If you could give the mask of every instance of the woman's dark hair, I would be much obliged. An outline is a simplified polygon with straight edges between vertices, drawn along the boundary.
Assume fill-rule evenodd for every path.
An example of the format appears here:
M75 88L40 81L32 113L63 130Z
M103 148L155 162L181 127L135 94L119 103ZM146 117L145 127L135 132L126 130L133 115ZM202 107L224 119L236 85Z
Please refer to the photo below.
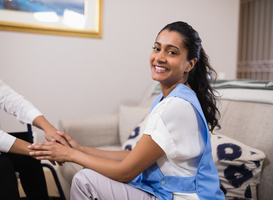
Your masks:
M194 67L189 73L188 78L188 82L193 90L196 94L201 106L209 127L209 130L212 131L216 127L221 128L218 122L219 116L220 118L220 113L216 106L216 101L217 97L215 96L214 91L211 86L210 82L215 80L217 76L216 71L210 66L208 58L201 44L201 40L197 31L194 30L191 26L184 22L179 21L167 25L158 33L160 34L163 30L174 31L180 33L182 37L184 48L186 48L188 52L187 59L189 61L192 59L196 58L197 62Z

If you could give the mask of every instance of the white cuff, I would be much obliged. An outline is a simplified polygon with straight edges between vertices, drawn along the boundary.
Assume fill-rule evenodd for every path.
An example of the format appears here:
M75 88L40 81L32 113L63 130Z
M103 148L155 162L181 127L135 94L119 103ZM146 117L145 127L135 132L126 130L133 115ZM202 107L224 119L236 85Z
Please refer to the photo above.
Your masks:
M42 116L43 115L40 111L36 109L31 109L33 110L29 110L26 115L25 122L26 123L30 124L32 125L35 118L39 116ZM23 124L25 123L23 121L19 121Z
M10 149L14 143L16 139L16 137L12 136L5 132L1 130L0 131L0 152L4 152L7 153Z

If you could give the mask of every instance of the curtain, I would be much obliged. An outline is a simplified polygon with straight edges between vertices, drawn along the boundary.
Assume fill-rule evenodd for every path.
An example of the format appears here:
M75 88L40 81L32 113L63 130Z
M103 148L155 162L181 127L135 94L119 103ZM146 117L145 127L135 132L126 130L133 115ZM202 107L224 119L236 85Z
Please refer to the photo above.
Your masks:
M240 10L239 35L238 59L237 74L237 78L241 79L245 79L268 80L273 81L273 0L241 0Z

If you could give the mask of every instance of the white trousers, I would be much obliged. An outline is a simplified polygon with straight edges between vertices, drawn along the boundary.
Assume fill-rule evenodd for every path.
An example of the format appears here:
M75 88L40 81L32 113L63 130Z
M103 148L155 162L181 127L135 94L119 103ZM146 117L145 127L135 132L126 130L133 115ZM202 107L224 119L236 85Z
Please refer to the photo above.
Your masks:
M78 172L73 178L71 187L70 196L71 200L160 200L152 195L148 193L133 187L128 184L115 181L104 176L92 170L88 169L83 169Z

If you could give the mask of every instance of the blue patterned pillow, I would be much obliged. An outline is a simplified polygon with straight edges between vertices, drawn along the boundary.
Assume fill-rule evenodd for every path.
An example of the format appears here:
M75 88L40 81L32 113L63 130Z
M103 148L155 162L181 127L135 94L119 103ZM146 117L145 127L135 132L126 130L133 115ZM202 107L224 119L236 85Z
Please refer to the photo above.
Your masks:
M123 143L122 148L124 150L131 150L135 147L137 143L140 139L143 134L143 132L146 127L147 122L149 115L149 113L137 126L131 133L127 140Z
M261 151L257 149L248 146L240 142L223 135L217 134L211 134L212 154L214 162L218 171L220 180L221 188L225 194L227 200L257 200L257 187L259 183L262 170L262 165L265 158L265 154Z

